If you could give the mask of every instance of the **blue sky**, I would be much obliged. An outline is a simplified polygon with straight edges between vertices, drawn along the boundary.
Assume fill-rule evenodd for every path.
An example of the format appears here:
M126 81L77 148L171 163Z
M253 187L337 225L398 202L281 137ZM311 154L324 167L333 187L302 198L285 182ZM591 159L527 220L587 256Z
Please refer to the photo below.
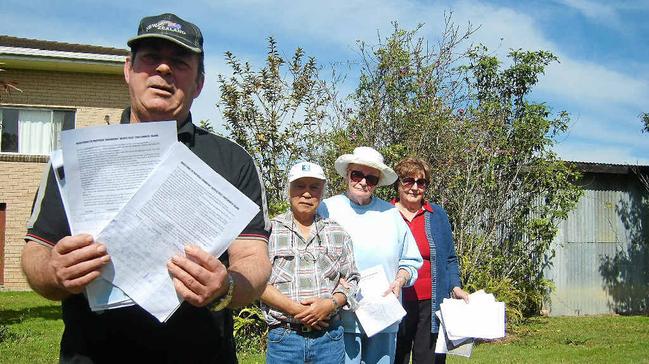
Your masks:
M568 133L560 137L556 150L563 159L628 164L649 164L649 134L642 134L639 113L649 111L649 1L552 0L540 1L415 1L409 0L249 1L184 1L2 0L0 4L0 33L22 37L125 48L127 39L135 34L140 17L166 12L173 12L199 25L205 37L207 79L205 90L193 106L195 120L208 119L218 127L221 115L215 105L218 98L216 75L229 73L222 55L227 50L254 64L262 64L266 48L266 39L270 34L276 38L284 54L291 55L295 47L301 47L322 64L358 60L356 40L375 43L378 32L386 36L391 30L391 21L397 21L405 28L412 29L417 23L425 23L421 34L433 43L439 36L445 11L453 11L453 21L459 25L471 24L480 28L470 42L486 44L496 55L504 56L510 49L549 50L560 58L560 63L550 66L532 96L537 101L545 101L555 112L566 110L572 118ZM352 78L349 88L356 83Z

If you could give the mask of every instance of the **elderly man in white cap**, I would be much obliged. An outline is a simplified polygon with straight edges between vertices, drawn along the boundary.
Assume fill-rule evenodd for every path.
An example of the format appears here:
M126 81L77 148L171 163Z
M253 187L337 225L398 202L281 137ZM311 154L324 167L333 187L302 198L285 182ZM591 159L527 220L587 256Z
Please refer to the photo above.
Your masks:
M371 195L377 187L391 185L397 178L396 173L384 163L382 155L371 147L359 147L354 149L353 153L340 156L335 162L335 169L347 182L347 192L324 200L319 210L321 215L337 221L352 237L355 261L360 271L380 264L391 282L390 291L398 297L402 287L412 285L417 277L417 270L422 264L422 259L414 238L397 209L388 202ZM353 312L345 311L341 313L345 334L345 351L347 363L381 363L390 364L394 362L398 323L393 324L371 338L367 337Z
M268 250L273 269L268 285L262 295L262 309L269 327L266 363L343 363L345 359L343 336L344 331L337 313L340 307L355 308L355 297L359 274L353 259L354 255L350 236L337 223L316 214L324 190L326 177L321 167L310 162L299 162L291 168L288 177L290 210L272 219L272 231L269 241ZM348 283L341 284L341 278Z

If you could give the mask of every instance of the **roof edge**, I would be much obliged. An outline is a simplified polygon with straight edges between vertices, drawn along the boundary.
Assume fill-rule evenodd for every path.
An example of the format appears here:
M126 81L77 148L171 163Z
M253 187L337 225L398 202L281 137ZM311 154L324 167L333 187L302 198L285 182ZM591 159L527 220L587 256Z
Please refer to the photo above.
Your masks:
M121 56L125 56L129 55L129 50L125 49L83 44L79 44L62 42L36 39L15 37L7 35L0 35L0 46L33 49L37 49L49 51L57 51L77 53L83 53L109 55Z

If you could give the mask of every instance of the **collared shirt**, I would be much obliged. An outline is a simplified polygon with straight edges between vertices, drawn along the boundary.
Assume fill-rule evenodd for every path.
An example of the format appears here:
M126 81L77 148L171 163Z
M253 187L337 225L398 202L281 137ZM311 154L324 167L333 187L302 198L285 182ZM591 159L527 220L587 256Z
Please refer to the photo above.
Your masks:
M412 287L404 287L402 291L403 295L403 300L410 301L431 299L432 295L431 278L431 254L429 241L426 232L425 211L433 213L432 206L425 200L424 203L411 220L408 220L401 212L401 215L411 231L416 242L420 253L423 259L423 264L418 270L418 277ZM394 199L390 201L394 206L398 200Z
M341 226L331 220L322 218L317 214L307 240L303 238L294 222L292 212L289 211L272 219L272 231L269 241L269 257L273 267L271 276L268 283L278 289L282 294L295 301L316 297L327 298L338 292L345 294L348 302L346 306L354 308L356 304L355 297L360 276L355 265L351 239ZM300 323L286 314L267 305L262 302L261 306L269 326L282 321ZM347 289L340 284L340 278L344 278L351 288Z
M90 311L87 300L83 294L68 296L62 303L62 311L65 328L61 342L61 362L75 361L83 358L109 362L122 360L128 352L132 361L164 362L236 362L233 333L233 321L230 309L212 313L207 307L196 307L184 302L166 323L160 323L138 305L105 311L101 315ZM263 186L252 158L244 149L235 143L197 127L192 123L190 115L178 128L178 140L183 143L195 154L224 178L260 206L260 211L238 237L247 240L254 239L267 241L270 225L267 215ZM46 246L53 246L62 238L71 235L52 168L48 165L36 196L25 240L39 243ZM122 123L129 123L130 109L125 109L122 115ZM219 259L227 263L228 256L226 251ZM186 347L201 348L187 352Z

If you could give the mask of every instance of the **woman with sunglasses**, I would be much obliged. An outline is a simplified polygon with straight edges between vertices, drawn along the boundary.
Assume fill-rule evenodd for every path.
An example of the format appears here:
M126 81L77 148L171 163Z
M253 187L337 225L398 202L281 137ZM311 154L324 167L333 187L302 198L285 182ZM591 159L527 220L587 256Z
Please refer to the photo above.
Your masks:
M397 178L395 172L383 162L383 156L371 147L358 147L350 154L341 155L335 162L335 170L345 179L347 186L346 193L328 198L321 204L319 211L322 216L329 217L339 223L348 232L352 239L355 260L359 271L381 265L391 284L386 294L394 294L399 297L402 286L411 286L417 278L417 269L422 265L422 259L413 236L398 211L388 202L372 195L377 187L392 184ZM345 356L346 363L379 363L392 364L394 360L398 322L371 337L367 337L353 312L342 310L341 317L344 326Z
M442 207L424 200L424 195L430 181L431 167L425 160L414 158L406 158L395 165L395 170L399 178L394 184L398 197L391 201L400 211L403 219L412 231L423 259L423 265L418 271L418 277L413 286L403 289L403 304L407 314L401 322L398 335L395 364L409 364L412 351L412 363L445 363L445 355L434 353L440 323L433 313L438 310L443 299L450 296L463 299L468 302L468 294L461 289L458 264L447 214Z

